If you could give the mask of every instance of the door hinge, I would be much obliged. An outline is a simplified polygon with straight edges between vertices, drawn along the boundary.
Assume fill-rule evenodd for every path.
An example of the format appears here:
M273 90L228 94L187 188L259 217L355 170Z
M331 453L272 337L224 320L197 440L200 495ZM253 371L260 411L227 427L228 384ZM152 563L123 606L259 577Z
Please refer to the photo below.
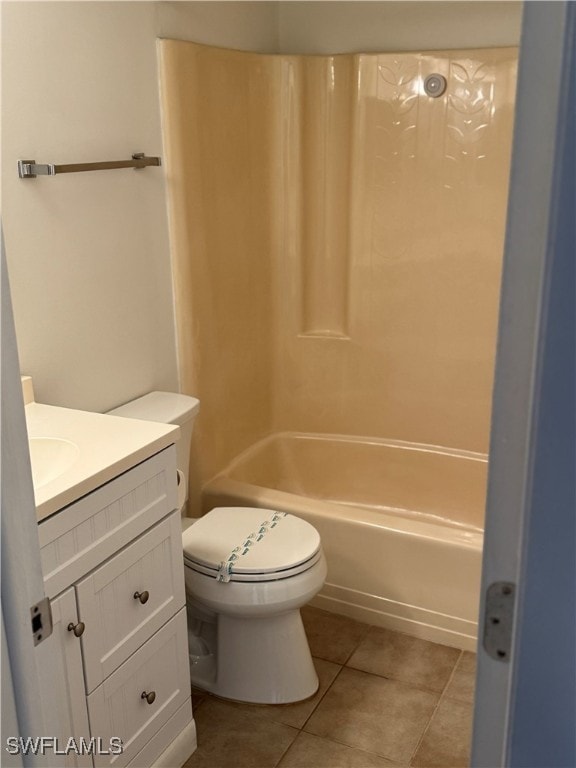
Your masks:
M490 657L498 661L509 662L511 653L513 621L514 616L516 584L510 582L494 582L488 588L486 593L483 638L483 646Z
M33 635L34 646L36 646L52 634L53 629L53 625L50 599L46 597L30 608L32 633Z

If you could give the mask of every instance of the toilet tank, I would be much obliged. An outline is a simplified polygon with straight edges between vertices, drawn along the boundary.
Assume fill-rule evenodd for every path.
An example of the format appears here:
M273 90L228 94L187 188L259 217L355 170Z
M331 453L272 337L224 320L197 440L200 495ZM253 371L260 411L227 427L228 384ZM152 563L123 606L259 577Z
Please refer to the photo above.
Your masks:
M111 415L177 425L181 431L180 439L176 444L178 470L184 477L184 488L186 488L186 500L188 495L187 491L191 441L195 419L199 410L199 399L182 394L156 391L147 394L110 411Z

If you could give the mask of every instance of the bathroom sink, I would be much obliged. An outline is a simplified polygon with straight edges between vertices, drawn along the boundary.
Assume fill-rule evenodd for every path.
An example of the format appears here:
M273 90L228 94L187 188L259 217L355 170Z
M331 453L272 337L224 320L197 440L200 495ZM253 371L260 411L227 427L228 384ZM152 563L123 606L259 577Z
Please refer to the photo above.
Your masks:
M29 446L34 489L39 488L61 476L75 463L79 454L78 446L71 441L65 439L50 437L31 437L29 441Z
M38 522L69 505L128 470L175 443L179 435L179 428L175 426L126 419L111 415L41 404L33 400L26 403L25 410L35 498L36 516Z

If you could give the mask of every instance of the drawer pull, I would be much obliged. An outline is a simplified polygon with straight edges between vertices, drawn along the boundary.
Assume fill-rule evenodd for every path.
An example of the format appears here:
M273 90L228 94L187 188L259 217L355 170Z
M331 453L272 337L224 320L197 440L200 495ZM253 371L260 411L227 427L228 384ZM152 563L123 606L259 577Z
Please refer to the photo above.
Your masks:
M156 697L156 693L153 691L148 692L144 691L141 695L141 698L146 700L148 704L152 705L154 701Z
M133 596L135 600L139 600L141 604L144 604L148 601L149 597L149 592L146 590L142 592L136 591Z
M85 628L85 624L81 621L76 624L70 622L67 627L67 631L72 631L77 638L81 637L84 632Z

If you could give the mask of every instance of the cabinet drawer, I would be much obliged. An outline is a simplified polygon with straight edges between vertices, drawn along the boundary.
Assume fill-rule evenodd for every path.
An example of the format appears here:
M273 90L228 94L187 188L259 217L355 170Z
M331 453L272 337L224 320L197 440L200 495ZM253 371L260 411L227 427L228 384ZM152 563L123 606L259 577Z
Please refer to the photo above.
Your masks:
M46 595L53 597L134 539L177 507L176 455L174 445L159 453L42 522L38 526L42 565Z
M123 753L119 755L94 755L94 766L126 766L147 743L190 697L190 683L188 659L186 609L184 608L93 692L88 697L88 709L92 735L97 733L107 744L111 737L119 737L123 743ZM145 693L155 692L154 701L150 704L141 695Z
M87 692L91 692L179 610L185 605L185 596L180 516L176 511L75 585L80 618L86 627L81 639Z

